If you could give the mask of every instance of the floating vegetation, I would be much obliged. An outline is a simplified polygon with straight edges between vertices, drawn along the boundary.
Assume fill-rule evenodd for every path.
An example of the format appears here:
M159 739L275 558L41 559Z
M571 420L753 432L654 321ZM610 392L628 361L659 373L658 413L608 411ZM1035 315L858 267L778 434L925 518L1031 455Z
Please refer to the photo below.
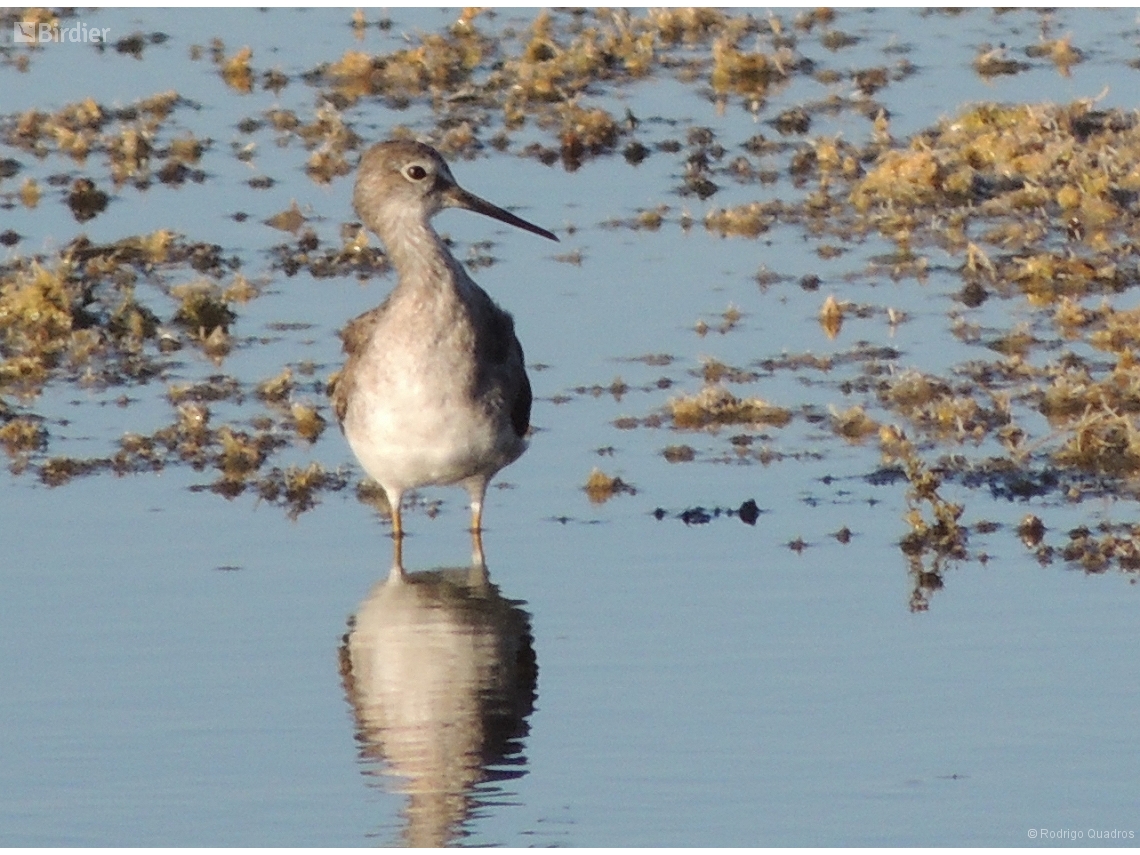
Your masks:
M587 479L584 489L591 503L601 505L616 495L624 493L631 495L636 495L636 489L617 476L608 476L599 469L594 468Z
M67 203L77 221L82 223L94 218L106 208L109 201L109 196L101 190L100 191L90 179L82 178L75 181L67 197Z
M430 102L441 115L432 142L447 152L466 155L482 147L487 112L497 112L507 133L532 125L550 134L550 142L528 144L524 153L548 163L561 161L567 170L576 170L584 160L621 151L630 163L639 163L652 150L635 138L638 121L631 115L620 117L586 100L600 85L619 85L671 69L687 78L706 78L720 96L738 95L754 110L768 93L797 74L809 74L813 66L795 51L795 40L783 34L778 21L705 9L651 10L640 15L616 8L571 15L541 10L517 40L497 38L484 32L479 10L468 10L444 32L414 35L406 48L380 55L354 49L306 74L326 88L328 102L348 107L366 97L382 98L390 107L401 108L414 101ZM310 165L315 176L320 176L319 151ZM334 159L353 144L328 152ZM751 45L762 38L767 44L762 48Z
M713 60L710 81L714 90L719 93L730 92L764 98L772 85L784 82L795 69L798 59L791 49L783 47L772 53L741 51L731 37L725 36L714 41L712 47Z
M999 396L991 396L991 405L988 409L979 402L976 391L965 385L959 392L943 381L914 371L906 371L880 385L879 398L893 411L909 419L913 425L923 430L962 441L969 439L979 440L988 433L1009 424L1010 418L1008 403Z
M1095 531L1083 526L1078 527L1068 532L1068 541L1057 550L1035 545L1039 557L1046 562L1059 552L1062 559L1088 573L1100 574L1114 567L1135 577L1140 571L1140 526L1134 524L1114 525L1100 524Z
M316 407L306 403L294 402L291 407L290 412L297 435L311 444L316 442L325 429L327 422Z
M277 229L289 232L296 233L305 225L306 220L294 200L289 209L276 214L265 221L267 225Z
M257 385L257 396L267 402L281 402L289 397L295 386L292 369L287 366L280 374Z
M964 295L973 290L1023 297L1030 306L1042 308L1068 341L1081 341L1114 357L1114 361L1096 363L1067 354L1034 367L1034 356L1048 344L1026 324L1005 332L988 343L1007 360L996 372L971 373L976 383L958 388L907 371L880 389L879 400L923 429L976 439L995 430L1018 441L1011 446L1016 461L1035 443L1011 423L1014 402L1031 403L1061 433L1035 445L1058 466L1120 478L1140 475L1135 413L1140 412L1140 372L1135 363L1137 311L1103 306L1091 310L1079 302L1089 295L1112 295L1134 286L1140 278L1129 224L1140 193L1140 178L1132 154L1140 155L1140 128L1135 114L1095 109L1090 101L1065 105L978 105L918 136L909 147L885 151L852 189L850 201L886 234L895 235L905 226L909 242L931 240L963 255ZM925 229L912 214L937 209L941 222L952 224L961 216L981 222L984 246L960 239L954 227L941 233Z
M1106 408L1084 412L1068 424L1064 443L1054 454L1054 461L1061 466L1074 466L1097 473L1127 477L1140 471L1140 430L1137 426L1135 413L1122 413Z
M1085 245L1106 249L1108 235L1123 228L1126 214L1140 190L1140 177L1127 157L1119 156L1140 146L1136 115L1095 109L1089 101L1066 105L978 105L916 137L910 147L886 150L852 189L850 200L858 211L866 213L884 234L895 234L905 221L913 235L921 229L917 222L904 219L906 213L937 207L943 222L953 223L959 218L954 209L975 208L973 216L1002 229L988 233L987 239L1007 252L1001 263L1019 266L1022 280L1046 279L1067 256L1038 248L1044 236L1034 225L1038 212L1072 213L1070 221L1056 216L1051 230L1067 242L1075 223ZM1084 261L1084 267L1070 265L1059 272L1089 280L1106 264ZM980 251L976 246L968 262L973 270ZM985 265L1002 279L1001 269ZM956 241L949 248L962 249Z
M128 183L145 190L153 176L166 183L178 184L188 179L204 180L204 173L190 169L205 148L205 143L186 136L163 143L167 120L178 107L193 106L174 91L168 91L143 99L125 107L107 107L90 98L67 105L54 112L30 110L15 116L0 126L0 141L42 159L52 153L66 154L76 165L85 166L90 155L105 155L109 161L109 177L115 188ZM90 176L75 178L66 201L78 221L86 222L105 210L109 197ZM30 178L21 192L26 207L36 207L41 193ZM169 158L155 173L151 172L155 162L162 157Z
M718 360L706 358L702 360L702 367L700 375L706 384L715 384L723 382L744 383L749 383L758 379L760 375L756 372L744 369L736 368L726 365Z
M829 339L835 340L841 329L843 321L845 306L837 300L834 295L829 295L822 306L819 313L819 322Z
M943 483L942 474L924 463L913 444L898 429L884 428L880 434L884 460L900 466L909 486L907 494L908 509L905 518L910 530L900 541L900 548L908 560L914 584L910 602L911 611L927 610L929 593L943 588L942 569L948 560L961 560L967 556L968 529L959 523L964 510L963 505L947 501L939 491ZM928 570L925 564L928 559L931 563Z
M315 278L322 279L334 277L354 276L362 280L385 273L389 266L386 257L379 248L368 246L363 230L357 230L339 247L332 246L322 247L316 233L306 230L301 232L295 244L279 244L270 249L272 269L281 271L291 278L304 270Z
M662 453L665 459L671 463L690 462L696 458L696 451L691 446L685 445L670 445L665 448Z
M698 335L703 337L712 329L721 334L725 334L735 328L743 316L737 307L730 305L721 315L721 322L716 325L716 327L711 327L706 321L702 320L698 321L694 328Z
M181 303L174 315L173 320L189 329L193 337L203 340L207 339L218 330L225 332L236 317L222 291L215 283L201 280L173 287L170 294Z
M723 236L738 236L754 238L768 231L776 221L777 217L783 206L777 202L763 203L756 202L728 209L712 209L706 214L704 222L707 229Z
M47 432L37 420L25 417L17 417L0 426L0 442L9 456L14 457L25 455L29 452L43 450L47 445Z
M1068 77L1072 66L1084 61L1085 53L1072 45L1072 36L1066 37L1049 41L1044 41L1040 44L1026 49L1027 56L1045 56L1051 60L1063 76Z
M320 492L340 490L347 486L348 480L343 473L326 471L319 463L314 462L305 467L289 466L284 469L274 468L257 482L257 492L261 499L286 508L289 517L295 519L302 513L311 509L318 503Z
M792 417L791 411L768 403L758 398L739 399L719 385L709 385L693 396L685 396L669 400L668 411L674 426L680 429L714 428L727 425L758 425L782 427L788 424Z
M250 61L252 57L252 49L247 46L240 49L230 57L219 57L220 74L227 85L239 93L246 94L252 91L253 75L250 65Z
M985 78L1001 75L1013 75L1030 68L1029 64L1010 57L1006 48L1002 46L995 48L989 45L983 45L973 62L973 68L981 76Z
M832 409L832 428L834 432L846 439L858 442L871 435L879 432L879 425L876 421L869 417L861 406L856 405L842 412Z
M249 285L239 274L225 290L208 278L185 290L165 288L162 273L173 268L189 267L210 275L223 276L230 268L217 246L187 242L165 229L107 244L94 244L81 236L50 258L17 259L0 269L0 412L7 397L16 396L28 406L46 383L62 377L90 388L109 388L147 382L161 373L169 355L187 341L200 341L208 348L217 343L215 329L227 327L236 316L222 297L237 297L248 292ZM56 427L28 410L7 424L6 447L28 453L33 465L50 449ZM70 465L60 457L46 470L45 481L55 483L98 470L101 464ZM20 432L19 425L36 424L34 433Z

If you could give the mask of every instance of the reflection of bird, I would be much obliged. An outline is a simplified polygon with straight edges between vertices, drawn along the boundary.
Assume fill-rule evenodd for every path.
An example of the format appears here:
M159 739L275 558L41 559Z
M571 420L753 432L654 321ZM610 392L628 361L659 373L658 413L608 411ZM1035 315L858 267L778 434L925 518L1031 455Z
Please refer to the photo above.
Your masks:
M521 740L527 735L526 719L534 709L537 670L528 615L517 601L503 599L481 567L393 575L376 585L358 609L340 652L342 676L357 724L357 738L366 774L382 773L396 790L406 794L404 844L443 847L463 834L463 824L480 802L480 790L491 796L486 782L520 777L525 771Z
M442 208L455 207L471 210L554 240L556 236L460 188L440 154L425 144L392 140L372 147L361 159L353 202L365 225L380 237L398 274L398 284L381 305L351 321L342 333L347 360L333 391L335 410L346 438L366 472L382 486L390 504L398 565L402 530L400 507L404 492L421 486L461 484L470 494L473 532L478 553L483 501L490 478L524 452L532 396L512 318L472 280L429 223Z

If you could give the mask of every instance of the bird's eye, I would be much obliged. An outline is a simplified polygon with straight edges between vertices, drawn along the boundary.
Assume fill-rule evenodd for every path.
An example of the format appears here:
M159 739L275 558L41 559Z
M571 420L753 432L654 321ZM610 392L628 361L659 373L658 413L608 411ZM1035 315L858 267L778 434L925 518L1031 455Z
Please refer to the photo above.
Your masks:
M420 181L427 177L428 172L422 165L414 164L406 168L405 175L409 178L415 181Z

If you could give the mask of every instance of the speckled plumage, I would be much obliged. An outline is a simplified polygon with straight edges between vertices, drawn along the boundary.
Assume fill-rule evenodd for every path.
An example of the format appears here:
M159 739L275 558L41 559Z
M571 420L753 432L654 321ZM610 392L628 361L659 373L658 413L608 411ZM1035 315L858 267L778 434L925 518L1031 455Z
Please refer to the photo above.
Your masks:
M382 304L349 322L342 333L347 361L331 393L335 411L348 442L367 473L383 487L393 511L393 537L402 538L400 503L405 491L428 485L463 485L471 497L473 534L478 538L483 497L490 478L525 451L532 393L512 317L470 278L430 225L430 218L444 207L464 207L555 240L555 236L459 188L441 156L431 146L398 140L374 145L360 161L353 203L364 224L379 236L398 275L398 283Z

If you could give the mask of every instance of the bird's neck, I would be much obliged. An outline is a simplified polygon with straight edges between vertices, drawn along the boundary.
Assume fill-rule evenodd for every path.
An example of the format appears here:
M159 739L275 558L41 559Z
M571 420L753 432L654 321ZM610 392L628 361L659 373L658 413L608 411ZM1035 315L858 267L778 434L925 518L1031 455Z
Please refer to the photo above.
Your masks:
M390 261L397 271L399 284L405 286L411 285L418 288L429 286L456 287L464 274L460 265L451 255L443 240L427 221L417 218L400 218L397 213L397 218L384 223L380 234Z

